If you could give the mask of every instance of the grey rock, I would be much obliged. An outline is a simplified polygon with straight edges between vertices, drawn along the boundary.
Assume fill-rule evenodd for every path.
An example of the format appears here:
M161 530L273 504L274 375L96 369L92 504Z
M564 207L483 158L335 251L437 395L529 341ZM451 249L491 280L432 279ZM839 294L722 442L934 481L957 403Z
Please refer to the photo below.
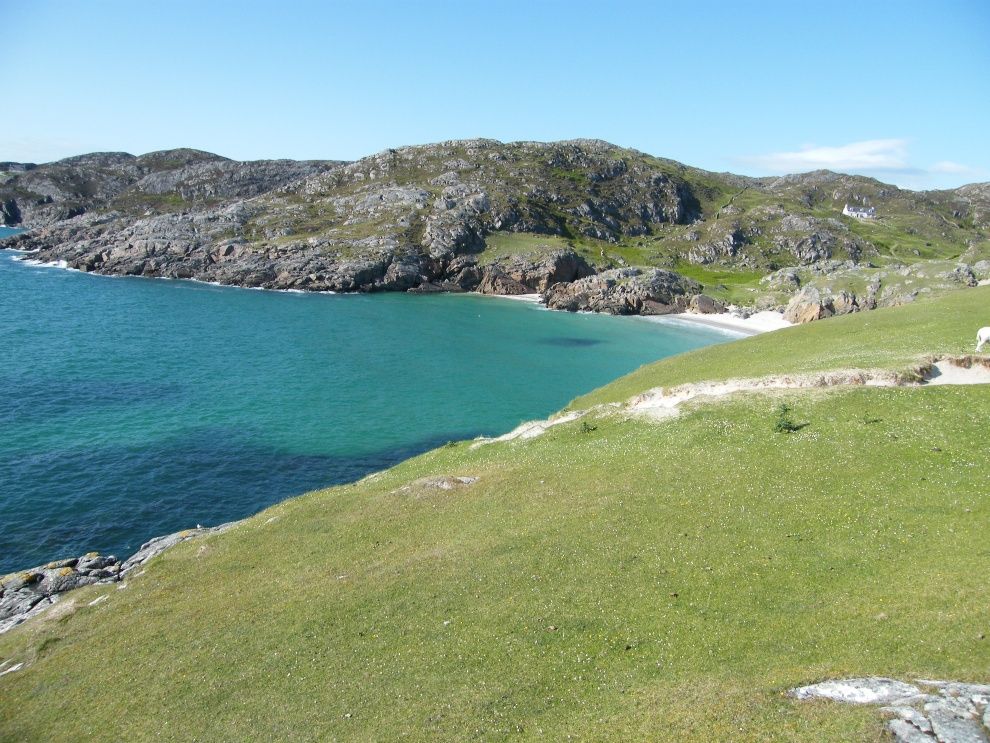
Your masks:
M75 566L78 571L97 570L102 570L119 562L115 556L102 556L97 553L89 553L77 559Z
M908 722L901 719L890 720L887 726L893 737L897 743L931 743L936 740L934 736L927 734Z
M792 268L783 268L765 276L761 279L760 283L770 289L794 292L798 290L801 286L801 281L800 276L796 270Z
M28 590L21 590L14 592L8 592L0 601L0 620L5 620L27 612L45 597L40 593Z
M989 743L987 735L990 696L990 685L948 681L918 680L921 686L938 688L939 696L921 692L918 687L891 679L881 678L866 678L831 681L792 690L789 694L799 699L824 698L856 703L887 703L883 711L897 716L888 723L888 729L897 741L912 743L937 740L941 743ZM924 713L917 708L923 704Z
M215 533L220 533L234 526L238 522L231 522L215 527L190 529L154 538L144 543L139 550L122 564L120 572L121 576L125 574L177 544L199 536Z
M4 619L0 619L0 634L7 631L49 608L50 606L58 601L58 596L43 597L29 609L23 612L13 614Z
M935 705L929 710L926 704L926 708L936 739L942 743L988 743L988 738L980 723L975 720L963 718L943 706Z
M978 282L971 267L965 264L959 264L950 271L942 272L936 275L939 278L955 283L970 287L976 286Z
M970 698L966 696L961 696L953 695L942 689L942 697L937 697L926 704L925 709L942 709L962 718L976 718L976 709Z
M949 681L922 679L918 679L917 682L926 686L934 687L944 694L959 697L957 696L970 697L976 695L990 695L990 684L984 684Z
M41 580L42 575L37 569L11 574L0 580L0 597L9 594L36 583Z
M97 582L97 578L85 575L69 567L50 570L44 570L42 579L37 585L36 591L46 596L67 591Z
M923 714L913 707L905 706L898 706L896 707L885 707L880 710L893 714L905 721L910 723L920 731L928 733L932 731L931 723Z

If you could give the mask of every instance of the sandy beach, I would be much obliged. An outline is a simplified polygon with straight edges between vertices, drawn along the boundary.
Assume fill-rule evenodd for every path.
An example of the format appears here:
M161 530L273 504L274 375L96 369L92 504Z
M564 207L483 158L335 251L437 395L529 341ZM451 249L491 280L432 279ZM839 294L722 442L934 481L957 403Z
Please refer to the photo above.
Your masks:
M773 311L762 311L745 318L731 313L709 314L681 313L645 318L651 321L660 323L697 324L744 336L755 335L789 327L793 324L783 319L782 313Z
M658 316L635 315L631 317L664 324L682 324L701 325L736 335L743 336L755 335L792 326L790 322L784 320L781 312L768 310L753 314L745 318L730 312L715 314L680 313ZM498 295L478 294L478 295L542 305L541 295L537 293L515 295Z

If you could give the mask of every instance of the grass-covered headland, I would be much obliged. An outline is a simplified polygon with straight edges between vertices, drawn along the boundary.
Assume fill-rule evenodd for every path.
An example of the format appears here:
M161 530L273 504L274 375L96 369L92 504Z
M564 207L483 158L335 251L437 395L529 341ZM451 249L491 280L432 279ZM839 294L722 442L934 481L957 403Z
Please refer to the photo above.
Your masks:
M900 387L858 387L754 393L692 403L677 417L660 421L598 411L532 439L484 445L453 443L354 484L316 492L277 505L227 533L179 545L127 579L124 591L107 585L82 588L41 616L0 637L0 660L25 666L0 678L0 739L13 741L144 740L777 740L878 740L883 723L873 708L791 701L784 690L830 677L878 675L986 681L990 672L990 466L990 386ZM658 385L840 368L909 368L930 354L971 352L977 326L990 324L990 288L979 288L928 301L801 326L656 363L572 404L575 408L624 399ZM778 430L782 404L793 427Z

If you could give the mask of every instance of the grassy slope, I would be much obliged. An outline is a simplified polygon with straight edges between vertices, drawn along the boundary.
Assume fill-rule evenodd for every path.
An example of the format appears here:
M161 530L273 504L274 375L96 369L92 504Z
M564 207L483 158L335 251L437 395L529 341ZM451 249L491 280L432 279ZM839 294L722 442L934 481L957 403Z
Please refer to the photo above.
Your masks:
M687 353L659 364L647 365L615 382L574 401L568 407L579 410L595 404L621 401L655 386L672 386L688 382L851 368L906 369L934 353L970 353L974 350L976 329L990 319L990 286L948 294L935 301L921 301L881 311L848 315L755 337L734 343Z
M76 594L77 611L36 621L0 638L0 659L28 662L28 668L0 678L0 740L321 740L462 739L873 740L881 727L874 710L790 702L780 692L793 685L830 676L873 673L983 679L990 664L987 618L990 564L984 529L990 518L987 426L990 392L982 386L752 395L707 405L662 424L600 417L590 433L578 422L558 427L539 439L470 449L466 443L441 448L358 484L313 493L275 506L232 532L174 548L121 591L98 586ZM935 302L819 323L658 363L595 396L600 400L652 384L830 366L898 366L925 352L963 350L990 296L987 289L961 292ZM424 475L478 475L478 483L451 492L406 485ZM791 435L772 433L773 407L783 398L807 427ZM102 593L110 598L91 608L85 604Z

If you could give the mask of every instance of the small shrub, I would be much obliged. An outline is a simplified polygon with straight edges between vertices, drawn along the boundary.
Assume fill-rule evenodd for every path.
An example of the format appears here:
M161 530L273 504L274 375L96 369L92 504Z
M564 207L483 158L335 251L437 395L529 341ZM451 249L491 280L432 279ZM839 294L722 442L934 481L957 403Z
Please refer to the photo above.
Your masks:
M782 403L777 407L777 416L774 425L774 431L780 433L790 433L795 432L803 428L805 424L797 424L791 417L792 409L789 405Z
M597 426L590 425L587 421L582 421L581 426L581 432L585 434L595 431L597 428Z

